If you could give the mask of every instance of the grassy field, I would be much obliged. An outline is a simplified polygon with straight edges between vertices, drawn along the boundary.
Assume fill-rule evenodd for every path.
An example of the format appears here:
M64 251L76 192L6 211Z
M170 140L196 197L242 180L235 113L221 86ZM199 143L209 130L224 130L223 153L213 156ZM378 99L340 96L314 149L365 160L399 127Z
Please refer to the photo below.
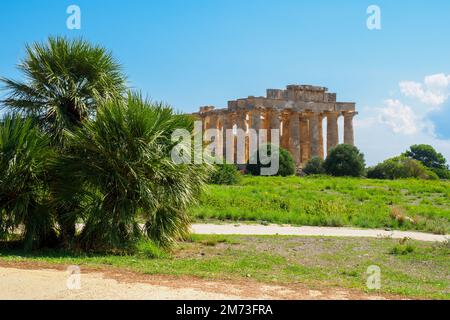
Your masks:
M222 279L241 280L250 278L264 283L277 284L302 284L314 289L337 287L368 291L366 287L367 268L372 264L381 267L381 290L375 292L394 294L414 298L450 299L450 248L448 243L440 244L409 241L405 243L390 239L369 239L268 236L210 236L192 236L191 240L180 244L171 254L163 253L150 244L143 243L137 253L132 255L76 254L68 252L46 250L32 253L28 253L0 247L0 261L11 263L29 262L102 267L113 267L148 274L187 275L216 280Z
M367 228L387 228L409 230L417 230L440 234L450 233L450 181L402 180L375 180L352 178L318 177L253 177L245 176L240 184L235 186L223 186L211 185L203 196L199 205L192 210L193 216L198 220L208 219L223 220L267 222L300 225L327 226L353 226Z

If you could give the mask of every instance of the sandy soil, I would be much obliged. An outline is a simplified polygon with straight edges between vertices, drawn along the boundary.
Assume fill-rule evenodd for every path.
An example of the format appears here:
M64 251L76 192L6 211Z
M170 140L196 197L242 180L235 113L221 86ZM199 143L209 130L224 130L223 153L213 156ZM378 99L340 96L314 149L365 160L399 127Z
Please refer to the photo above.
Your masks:
M99 299L114 300L119 299L172 300L195 299L227 300L252 299L381 299L398 298L335 288L323 287L307 288L300 285L267 285L252 280L244 281L211 281L190 277L180 277L153 275L145 275L111 269L89 269L81 270L80 279L80 288L69 290L66 283L73 284L77 282L69 281L74 279L67 270L67 266L36 265L17 263L3 263L0 267L0 300L30 299L85 300Z
M420 232L408 231L401 231L393 230L389 231L380 229L361 229L342 227L337 228L329 227L320 227L304 226L300 227L288 226L282 226L273 224L267 225L245 224L193 224L191 228L193 233L200 234L243 235L281 235L304 236L360 237L380 238L387 237L397 239L409 238L413 240L435 242L443 242L450 239L450 235L438 235Z

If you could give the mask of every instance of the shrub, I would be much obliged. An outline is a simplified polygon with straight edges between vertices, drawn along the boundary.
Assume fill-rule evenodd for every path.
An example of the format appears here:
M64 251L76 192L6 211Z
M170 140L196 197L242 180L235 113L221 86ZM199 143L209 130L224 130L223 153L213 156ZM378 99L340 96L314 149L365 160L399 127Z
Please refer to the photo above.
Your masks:
M233 185L238 183L241 177L241 175L236 166L232 164L216 164L210 176L208 181L210 184L225 185Z
M374 167L368 169L367 176L368 178L379 179L389 179L414 178L434 180L439 178L434 172L427 168L420 162L416 160L403 156L399 156L386 160L379 164Z
M397 221L400 226L404 224L407 222L414 224L416 224L416 223L413 218L408 217L404 209L403 208L394 206L394 207L391 208L390 213L390 217L395 220Z
M46 177L52 160L53 154L49 146L49 139L34 126L31 118L23 119L18 115L13 116L6 116L0 128L0 238L8 238L19 230L21 240L24 240L25 249L31 249L33 245L46 245L56 240L56 229L54 223L54 216L48 205L48 186L46 182Z
M325 173L324 164L324 160L319 157L313 157L312 159L308 161L306 165L303 169L303 172L308 175L320 174L324 174Z
M51 37L45 42L26 45L26 55L18 67L23 79L19 80L0 78L5 94L0 94L3 98L0 102L4 107L23 115L37 118L40 129L46 133L54 150L58 154L66 154L72 150L65 147L67 136L64 132L73 130L81 126L86 122L94 118L99 102L105 99L116 98L122 98L126 85L126 78L122 73L120 64L116 61L108 50L97 45L93 45L82 39L69 39L61 37ZM77 216L71 214L77 210L81 216L83 201L81 189L73 186L74 194L60 194L61 187L67 183L72 184L69 173L68 177L62 176L54 168L49 170L45 181L39 182L46 186L51 208L42 209L47 212L56 211L56 219L52 222L59 230L59 238L56 244L68 247L75 241Z
M280 147L277 147L273 145L267 145L267 155L271 156L273 151L275 153L274 156L278 155L279 159L279 168L278 172L273 175L282 176L290 176L296 174L296 165L291 154L286 150ZM257 160L257 164L252 164L248 163L246 167L247 172L255 176L261 176L261 168L269 168L271 165L271 163L267 164L262 164L260 155L265 153L265 151L262 151L261 148L256 152L258 153L252 156Z
M73 153L65 155L58 167L70 181L83 181L85 196L82 221L85 225L80 236L80 241L84 248L92 249L129 246L144 235L159 245L168 245L188 234L190 221L187 211L188 206L196 201L209 173L206 165L174 164L170 155L174 145L170 138L174 130L182 128L192 131L194 122L191 117L174 114L173 110L169 107L144 101L137 95L129 95L128 99L106 101L99 108L97 118L69 135L68 145ZM79 185L68 181L66 188L71 196L71 185ZM139 224L143 222L145 226L145 235Z
M386 179L382 166L378 165L374 166L367 169L366 174L367 178L372 179Z
M396 245L389 250L389 253L393 255L405 255L411 253L413 253L416 249L416 247L411 243L409 238L402 238L404 239L400 239Z
M449 169L441 168L434 168L429 170L433 171L440 179L450 180L450 171Z
M331 149L330 153L324 162L324 166L326 173L335 176L351 176L358 177L364 175L365 164L364 155L354 146L345 144L341 144Z

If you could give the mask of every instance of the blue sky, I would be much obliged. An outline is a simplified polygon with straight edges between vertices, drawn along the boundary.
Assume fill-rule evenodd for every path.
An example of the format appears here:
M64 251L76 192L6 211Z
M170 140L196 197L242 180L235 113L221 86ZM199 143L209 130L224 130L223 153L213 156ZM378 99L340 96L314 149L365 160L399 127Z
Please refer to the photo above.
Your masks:
M132 86L155 100L162 100L185 112L192 112L202 105L226 106L227 100L254 95L264 95L266 88L282 88L286 85L296 83L322 85L337 93L339 101L355 101L360 112L356 128L356 142L365 154L368 163L372 164L400 153L413 143L430 143L450 159L450 41L446 38L450 33L450 1L400 1L330 0L326 1L274 0L169 0L162 1L124 0L108 1L104 0L7 0L1 2L0 19L0 75L15 78L20 76L14 67L23 55L24 43L44 40L50 35L80 36L109 48L122 64ZM82 13L82 30L72 31L66 28L66 8L72 4L79 5ZM381 8L382 30L368 30L366 8L373 3Z

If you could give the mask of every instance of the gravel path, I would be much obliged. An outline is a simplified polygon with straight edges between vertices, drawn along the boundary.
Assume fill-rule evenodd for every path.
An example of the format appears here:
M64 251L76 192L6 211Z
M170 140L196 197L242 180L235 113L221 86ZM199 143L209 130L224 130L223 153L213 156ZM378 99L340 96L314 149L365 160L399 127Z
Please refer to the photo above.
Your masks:
M331 227L319 227L305 226L299 227L274 225L238 224L193 224L191 228L193 233L198 234L243 235L279 235L302 236L320 236L343 237L364 237L377 238L388 237L397 239L408 238L419 241L440 242L449 241L450 235L438 235L420 232L408 231L395 231L397 230L388 231L380 229L361 229L342 227L337 228Z
M371 300L398 299L399 297L376 294L370 294L358 291L338 288L322 287L309 288L301 285L272 285L260 283L253 281L213 281L200 279L192 277L167 277L155 275L140 275L117 271L113 273L106 271L97 271L81 270L79 289L68 289L67 284L69 273L60 269L51 269L51 265L44 269L28 269L32 268L39 268L39 266L22 265L18 263L14 266L0 267L0 300L103 300L218 300L265 299L321 300L326 299L349 300Z
M142 300L162 300L169 299L173 300L198 299L212 299L216 300L239 299L239 296L230 294L214 293L203 291L193 288L173 288L165 286L155 285L151 285L143 283L128 283L106 278L100 273L95 273L81 274L80 279L80 288L69 290L67 286L69 275L67 272L56 270L28 270L9 268L0 268L0 300L14 300L18 299L35 300L80 300L101 299L112 300Z

